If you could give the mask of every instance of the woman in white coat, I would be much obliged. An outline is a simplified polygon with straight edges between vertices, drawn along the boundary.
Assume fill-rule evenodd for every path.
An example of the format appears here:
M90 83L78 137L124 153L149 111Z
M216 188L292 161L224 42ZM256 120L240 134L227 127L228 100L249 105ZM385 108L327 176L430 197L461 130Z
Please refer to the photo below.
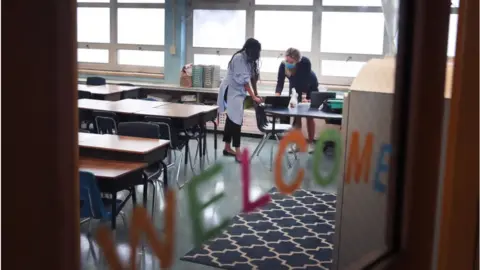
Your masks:
M228 70L227 75L223 80L220 87L217 103L220 113L226 112L226 120L224 130L224 137L225 147L222 153L226 156L235 156L237 161L240 161L240 142L241 128L243 121L244 103L247 93L251 96L254 102L260 103L261 99L256 96L256 89L252 89L250 82L253 80L252 84L256 86L256 81L259 77L258 62L260 57L261 45L256 39L249 38L245 43L242 49L236 52L232 57L228 65ZM235 148L235 152L230 146L231 142Z

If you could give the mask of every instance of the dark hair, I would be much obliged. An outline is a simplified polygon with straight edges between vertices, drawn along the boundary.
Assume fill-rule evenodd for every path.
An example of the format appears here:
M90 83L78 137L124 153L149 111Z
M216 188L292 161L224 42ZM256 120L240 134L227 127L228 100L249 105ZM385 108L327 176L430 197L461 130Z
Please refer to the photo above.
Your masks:
M241 50L240 50L235 53L234 54L229 62L228 67L231 63L235 55L236 55L240 53L245 52L247 56L247 61L251 66L251 76L254 80L258 80L259 76L259 72L258 63L260 57L261 45L259 41L253 38L248 38L243 46Z

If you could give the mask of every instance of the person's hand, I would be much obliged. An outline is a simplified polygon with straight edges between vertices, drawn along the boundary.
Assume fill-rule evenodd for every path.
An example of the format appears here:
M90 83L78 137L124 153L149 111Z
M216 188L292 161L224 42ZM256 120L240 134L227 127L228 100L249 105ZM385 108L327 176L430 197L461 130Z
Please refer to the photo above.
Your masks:
M310 100L305 98L303 98L302 101L302 103L310 103Z
M262 102L261 98L257 97L259 96L255 96L252 98L256 103L260 104Z
M278 93L275 93L276 96L280 96L282 94Z

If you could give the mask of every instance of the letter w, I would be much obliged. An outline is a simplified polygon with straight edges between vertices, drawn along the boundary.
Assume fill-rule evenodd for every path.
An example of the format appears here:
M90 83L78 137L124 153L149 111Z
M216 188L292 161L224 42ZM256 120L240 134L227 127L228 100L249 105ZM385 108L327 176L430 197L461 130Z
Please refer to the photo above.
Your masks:
M373 148L373 135L370 131L367 135L363 149L360 156L359 150L359 146L360 136L358 131L354 131L351 135L351 141L348 154L347 165L347 169L345 179L346 184L350 182L352 175L352 170L355 170L353 175L355 183L359 183L361 179L362 171L364 172L364 182L367 183L369 179L370 168L372 152Z
M162 243L158 236L145 208L141 207L134 207L129 233L131 250L130 253L130 260L128 268L124 268L117 254L110 229L104 226L99 228L97 232L97 241L104 253L111 270L119 270L127 269L136 270L136 250L140 241L140 237L142 232L146 233L146 238L150 245L154 253L160 261L160 265L161 269L169 269L173 263L174 237L175 205L175 194L173 190L168 190L166 196L165 225L165 232L164 243Z

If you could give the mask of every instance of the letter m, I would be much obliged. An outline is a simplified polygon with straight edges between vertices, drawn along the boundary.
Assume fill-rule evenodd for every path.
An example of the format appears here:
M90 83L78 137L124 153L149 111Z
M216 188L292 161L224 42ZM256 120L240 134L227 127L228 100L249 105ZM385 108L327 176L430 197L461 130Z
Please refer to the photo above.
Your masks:
M345 178L345 183L350 183L352 175L355 182L358 183L361 181L362 171L363 173L363 179L366 184L369 179L370 168L372 152L373 148L373 135L370 131L367 135L364 146L360 155L360 136L358 131L354 131L351 135L347 161L347 166Z

